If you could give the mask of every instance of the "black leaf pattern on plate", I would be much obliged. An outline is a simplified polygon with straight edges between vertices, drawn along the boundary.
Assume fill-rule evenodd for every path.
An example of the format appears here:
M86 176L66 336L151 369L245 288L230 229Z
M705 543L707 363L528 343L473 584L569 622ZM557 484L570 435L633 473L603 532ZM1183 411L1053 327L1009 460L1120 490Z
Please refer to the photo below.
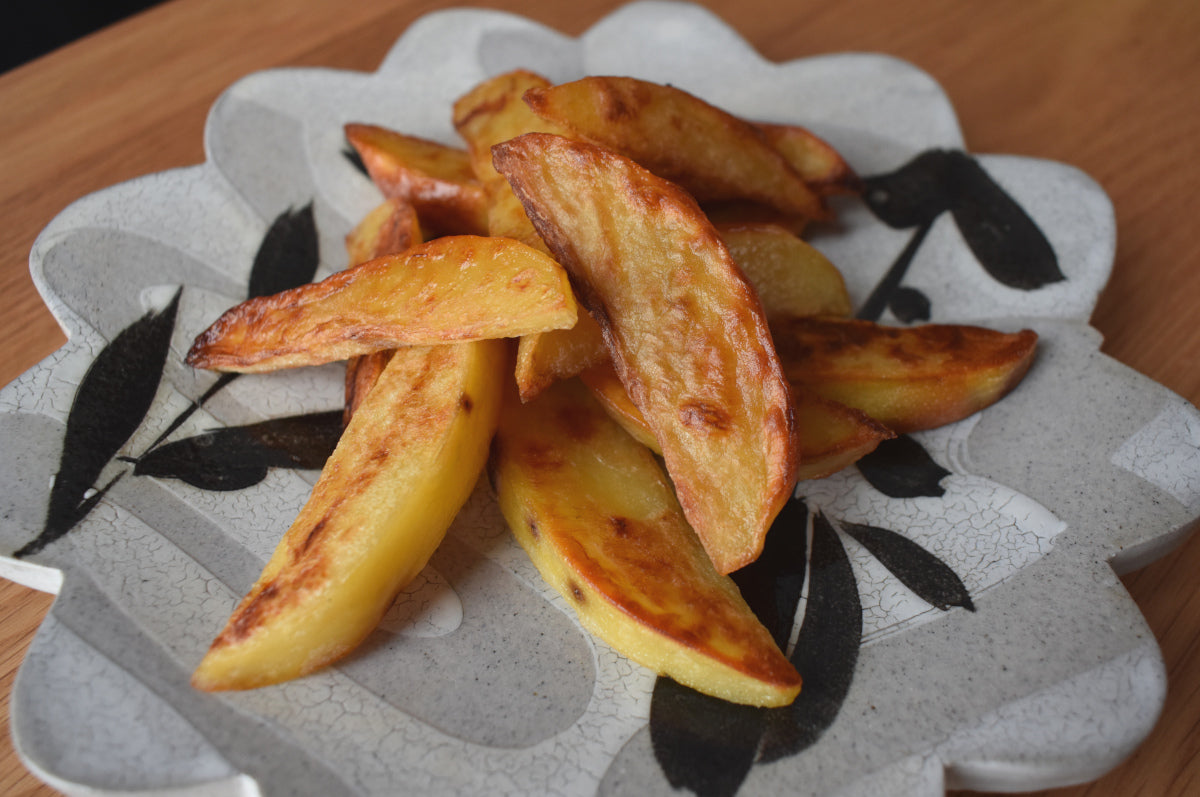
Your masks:
M925 294L914 288L901 286L895 289L891 295L888 306L893 315L903 323L925 322L931 319L931 302Z
M856 579L847 553L830 521L819 511L813 516L808 592L804 615L791 660L803 679L803 686L797 699L789 706L773 709L760 752L760 761L768 762L799 753L814 744L837 717L852 682L862 637L862 609Z
M215 429L159 447L137 460L134 475L179 479L200 489L221 491L242 489L259 483L271 468L321 469L336 445L343 429L341 410L274 419L250 425Z
M956 606L974 612L974 607L968 591L960 578L946 563L913 541L898 533L884 528L843 522L842 529L862 545L902 583L926 602L944 611Z
M59 468L50 491L46 520L42 532L13 555L19 558L34 554L64 535L90 511L115 479L98 492L90 494L101 473L141 424L157 392L169 350L180 298L179 290L165 309L149 312L117 334L92 362L77 388L67 419Z
M258 247L248 280L247 298L266 296L311 282L315 276L319 263L319 238L315 223L313 203L309 203L299 210L289 209L279 214L268 229ZM176 417L146 450L153 451L210 399L238 377L238 373L222 373L197 401Z
M939 482L952 473L936 463L920 443L908 435L900 435L895 438L881 442L875 450L858 461L857 468L874 488L892 498L939 497L946 491Z
M949 211L964 241L982 267L999 283L1020 290L1034 290L1065 279L1052 246L1036 223L987 173L977 160L962 150L927 150L891 173L864 178L864 200L874 216L893 229L914 229L914 234L857 314L860 319L877 320L886 307L896 312L893 299L916 254L937 217ZM906 299L900 305L897 317L907 322L902 313L912 311Z
M661 675L656 681L651 700L649 728L654 755L668 781L676 789L685 788L702 797L727 797L736 794L755 760L759 744L766 722L766 709L732 703L700 693Z
M248 296L252 298L274 294L312 281L319 265L319 246L313 206L311 202L299 210L290 209L280 214L272 223L258 249L249 279Z

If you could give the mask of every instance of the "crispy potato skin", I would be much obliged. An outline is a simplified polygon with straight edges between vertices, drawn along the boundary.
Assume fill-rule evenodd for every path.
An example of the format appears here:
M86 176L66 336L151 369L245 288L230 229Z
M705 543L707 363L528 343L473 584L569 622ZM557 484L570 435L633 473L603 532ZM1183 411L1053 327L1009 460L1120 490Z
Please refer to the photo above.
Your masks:
M487 234L487 205L483 187L476 178L466 151L375 125L352 123L344 126L345 136L360 157L372 180L385 197L398 199L413 206L426 225L441 234Z
M1019 383L1034 360L1037 336L1031 329L1009 334L972 325L932 324L910 327L891 327L864 320L821 318L799 318L773 324L775 340L784 369L793 385L858 409L898 433L929 429L959 420L999 400Z
M718 574L681 513L670 484L652 454L615 424L575 379L554 384L533 402L521 403L513 395L505 406L488 467L504 516L546 581L568 601L585 627L635 661L705 693L736 702L768 706L789 704L800 689L800 678L728 578Z
M784 158L810 187L820 196L861 193L863 189L862 180L838 151L827 142L802 126L771 123L760 123L756 125L766 139Z
M792 492L799 461L799 441L790 394L757 296L691 195L610 150L563 137L537 133L524 135L493 147L494 164L509 180L542 238L570 274L577 295L600 326L622 383L654 431L686 515L721 573L732 572L757 558L772 520Z
M195 671L192 684L205 691L253 688L305 675L341 657L370 633L398 591L424 567L481 473L498 417L509 360L503 341L484 341L443 346L413 347L397 351L347 428L307 501L248 594L239 604Z
M755 125L738 118L678 88L627 77L593 76L547 88L532 88L523 95L526 103L540 116L573 132L575 136L617 151L652 172L683 187L699 201L742 199L763 203L786 213L813 219L830 218L825 205Z
M548 255L510 239L455 235L434 240L392 256L378 258L344 270L320 282L247 301L233 307L197 337L186 358L195 367L231 371L252 372L326 363L396 347L517 336L535 331L573 326L579 313L565 271Z

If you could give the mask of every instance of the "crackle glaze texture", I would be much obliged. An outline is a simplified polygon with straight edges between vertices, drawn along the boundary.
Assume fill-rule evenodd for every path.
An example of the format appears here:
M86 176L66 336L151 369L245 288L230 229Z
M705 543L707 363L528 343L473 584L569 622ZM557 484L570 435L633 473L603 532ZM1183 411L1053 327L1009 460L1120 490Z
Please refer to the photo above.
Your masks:
M1096 776L1119 761L1149 732L1166 693L1162 663L1153 638L1113 570L1139 566L1168 551L1200 517L1200 413L1177 396L1103 355L1087 319L1110 271L1116 234L1109 200L1087 176L1062 163L967 152L950 101L924 72L888 57L847 53L778 64L763 60L729 27L696 5L642 1L619 9L576 40L505 13L457 9L416 21L372 75L305 68L252 74L228 89L208 116L205 164L135 180L78 200L48 226L31 252L32 275L70 342L0 393L0 575L60 593L20 672L13 699L15 743L33 770L67 793L384 795L669 794L677 783L705 795L712 784L688 775L699 750L660 724L657 678L582 632L567 604L549 589L506 529L484 478L427 569L401 596L363 649L336 667L278 687L214 697L191 690L187 678L312 488L311 451L275 441L289 418L308 429L342 405L340 365L223 380L183 365L191 338L256 284L271 235L306 241L303 281L344 268L343 237L380 197L344 155L343 123L364 121L455 144L450 103L484 77L522 66L560 82L589 74L622 74L674 84L747 119L805 124L835 144L863 177L892 176L914 161L964 173L1004 200L931 213L912 226L886 224L886 179L862 199L838 200L839 225L814 228L811 240L843 271L853 300L887 324L923 319L1038 331L1038 360L1012 395L973 418L905 440L921 461L919 489L902 495L856 468L799 487L789 513L795 571L779 570L796 615L781 619L784 643L800 639L831 583L851 600L835 690L806 675L806 688L829 698L813 715L789 714L784 737L775 719L741 718L758 729L731 784L737 794L942 794L945 788L1033 789ZM971 236L984 212L1014 214L1014 205L1054 264L1035 280L1007 280ZM701 715L724 723L720 707Z

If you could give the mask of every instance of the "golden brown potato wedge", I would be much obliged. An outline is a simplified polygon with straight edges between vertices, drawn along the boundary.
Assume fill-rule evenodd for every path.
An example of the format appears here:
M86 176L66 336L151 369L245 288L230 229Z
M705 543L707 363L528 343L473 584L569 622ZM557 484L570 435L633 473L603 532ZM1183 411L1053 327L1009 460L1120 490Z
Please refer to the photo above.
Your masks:
M434 240L394 255L359 264L322 281L244 302L229 310L195 340L186 360L195 367L229 371L255 372L336 361L371 352L405 346L516 336L542 330L574 326L578 310L564 270L548 255L511 239L470 236L453 236Z
M467 151L374 125L352 123L344 126L346 138L358 153L372 180L386 197L400 199L414 206L423 223L439 234L487 234L487 204L482 185L476 177Z
M617 151L654 173L683 187L699 201L742 199L763 203L784 213L814 219L828 218L828 209L776 149L768 143L758 128L680 89L633 78L594 76L556 86L531 89L524 94L525 101L539 116L571 131L575 136Z
M862 180L834 147L804 127L794 125L759 123L758 127L768 141L818 195L825 196L833 194L860 193L862 189Z
M569 273L579 297L600 326L622 383L654 432L685 513L720 572L728 573L756 559L767 530L795 484L799 444L790 396L758 298L694 199L682 189L608 149L558 136L533 133L494 146L494 165L510 182L542 238Z
M789 380L796 386L860 410L899 434L932 428L959 420L997 401L1019 383L1033 361L1038 335L1029 329L1010 334L970 325L932 324L910 327L891 327L858 319L798 318L772 325L775 342Z
M473 488L485 462L497 421L509 360L503 341L485 341L441 346L411 347L397 351L343 434L306 503L246 597L241 601L192 676L193 686L206 691L245 689L276 683L310 673L344 655L370 633L399 590L423 568Z
M893 432L861 411L801 390L793 390L801 447L799 480L824 478L852 464L875 449L881 441L895 437ZM629 398L610 362L584 370L580 377L607 413L633 437L657 453L661 452L644 416Z
M423 242L424 238L415 209L407 201L393 198L386 200L367 214L345 238L349 265L356 265L382 256L396 254Z
M768 319L815 315L849 316L853 309L842 274L820 251L782 227L771 224L729 224L716 226L718 231L733 257L757 291Z
M577 380L554 384L533 402L506 401L488 466L504 517L545 580L565 598L586 628L634 661L700 691L729 701L766 706L788 705L800 690L800 677L744 601L731 579L718 574L682 515L671 486L652 454L613 423Z
M793 390L802 442L800 471L798 475L799 479L817 479L829 476L852 464L873 451L882 441L895 438L895 433L862 411L804 390Z
M549 251L529 220L524 209L507 182L493 167L491 149L496 144L524 133L537 131L567 134L566 130L535 115L521 98L528 89L551 86L546 78L526 70L515 70L484 81L458 100L454 107L454 125L466 142L473 166L487 192L490 234L514 238L543 251ZM576 375L589 366L606 358L599 329L589 316L581 313L575 327L525 335L519 341L515 374L522 398L528 400L554 381Z

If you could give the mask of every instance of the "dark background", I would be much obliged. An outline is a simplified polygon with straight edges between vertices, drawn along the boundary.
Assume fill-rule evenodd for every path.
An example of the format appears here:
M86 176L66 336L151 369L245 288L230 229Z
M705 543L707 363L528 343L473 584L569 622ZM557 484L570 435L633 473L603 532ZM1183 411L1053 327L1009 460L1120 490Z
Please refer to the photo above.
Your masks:
M4 72L111 23L158 3L163 0L0 0L4 10L0 10L0 72Z

